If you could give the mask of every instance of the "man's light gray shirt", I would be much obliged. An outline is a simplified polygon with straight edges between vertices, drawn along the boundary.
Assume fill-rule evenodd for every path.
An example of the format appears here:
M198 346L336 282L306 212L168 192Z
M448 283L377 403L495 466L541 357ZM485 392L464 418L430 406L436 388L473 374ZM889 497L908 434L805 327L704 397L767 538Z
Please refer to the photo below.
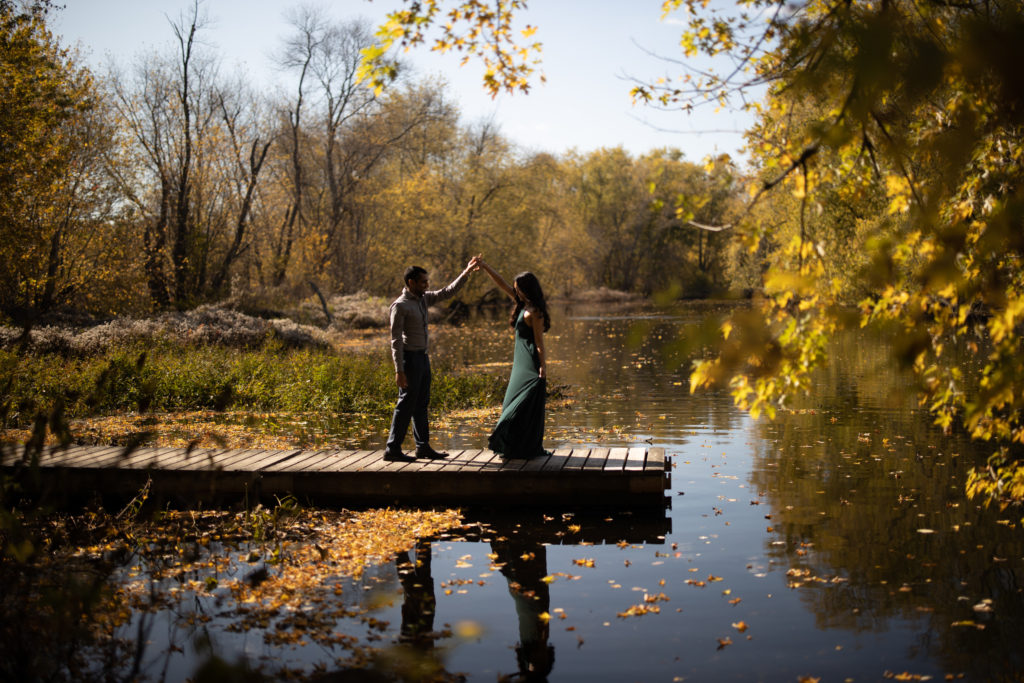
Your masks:
M415 296L406 287L402 293L390 306L390 322L392 357L397 372L404 372L404 351L424 351L428 349L428 308L435 303L450 298L462 287L468 276L464 273L441 290L427 291L420 297Z

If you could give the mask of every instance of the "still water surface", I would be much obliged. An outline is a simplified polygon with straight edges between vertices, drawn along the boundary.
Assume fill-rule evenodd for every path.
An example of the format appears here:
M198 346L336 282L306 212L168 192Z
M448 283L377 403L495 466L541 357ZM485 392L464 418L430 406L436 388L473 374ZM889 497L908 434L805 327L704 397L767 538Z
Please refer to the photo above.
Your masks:
M523 512L517 536L545 563L534 575L568 574L582 578L537 585L554 616L545 630L547 652L529 640L531 617L510 594L506 581L492 581L461 594L438 595L437 622L481 621L486 634L447 652L446 667L482 680L523 670L523 650L535 653L534 669L549 667L550 680L796 680L803 676L832 680L883 680L887 675L1019 681L1024 675L1024 542L1019 511L984 510L964 497L965 474L987 451L958 437L943 436L917 407L911 386L887 363L888 351L864 334L835 340L835 366L820 375L810 398L773 421L749 419L722 393L689 394L687 376L690 360L682 344L717 310L619 310L597 307L559 311L549 338L552 382L570 384L579 404L548 415L549 447L597 440L603 445L662 445L673 460L671 506L660 523L611 513L607 534L596 524L589 545L551 542L549 528L567 524L556 513ZM432 570L436 581L474 577L486 568L487 543L435 543ZM500 362L509 352L500 321L482 329L499 344L478 342L445 349L472 362ZM450 446L479 446L478 435L454 433ZM656 605L660 612L620 617L636 604ZM474 557L474 568L455 567L466 554ZM668 598L645 604L644 595ZM575 563L593 558L593 567Z
M400 562L383 564L370 573L387 597L374 615L390 624L382 633L384 643L427 630L453 629L455 635L419 649L446 669L483 682L506 676L555 681L795 681L805 678L825 681L930 680L1021 680L1024 676L1024 541L1019 510L986 510L964 497L965 474L987 451L958 437L943 436L917 407L909 384L886 363L887 351L863 334L835 339L836 364L819 376L811 397L771 422L739 412L725 393L688 393L689 352L680 342L721 311L709 308L675 310L578 308L557 310L548 339L551 384L567 385L575 403L547 414L546 445L664 446L673 466L668 510L653 514L617 510L595 515L563 515L556 502L549 510L526 509L486 521L483 531L420 544L418 570ZM511 333L501 320L481 320L459 330L435 330L433 356L447 362L502 370L511 357ZM468 417L435 428L435 447L483 448L488 426ZM218 643L255 659L271 655L309 662L318 652L269 653L255 635ZM436 601L433 618L422 607Z

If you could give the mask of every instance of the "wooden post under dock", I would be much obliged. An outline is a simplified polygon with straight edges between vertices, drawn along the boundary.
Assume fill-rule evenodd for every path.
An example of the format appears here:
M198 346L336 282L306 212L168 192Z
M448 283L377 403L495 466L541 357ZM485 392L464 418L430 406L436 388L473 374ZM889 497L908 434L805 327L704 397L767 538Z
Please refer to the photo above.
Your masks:
M184 504L271 501L291 494L302 502L346 505L435 505L503 507L522 506L565 506L629 509L637 507L665 507L671 469L663 448L592 447L579 446L559 448L550 455L531 459L505 459L489 450L451 449L447 459L385 462L382 450L350 450L192 449L169 447L146 447L128 451L122 446L44 447L36 463L29 462L23 445L0 444L0 466L9 473L21 469L26 487L39 493L75 499L93 494L132 497L151 479L151 496Z

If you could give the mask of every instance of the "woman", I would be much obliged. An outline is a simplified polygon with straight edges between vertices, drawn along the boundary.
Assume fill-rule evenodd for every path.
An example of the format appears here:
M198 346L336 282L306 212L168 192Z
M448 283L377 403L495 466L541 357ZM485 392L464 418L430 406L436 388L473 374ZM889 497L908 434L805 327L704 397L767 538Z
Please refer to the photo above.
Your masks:
M550 320L543 292L538 279L530 272L519 273L511 286L481 258L478 263L502 290L516 303L509 323L515 332L513 365L500 417L489 439L489 448L507 458L527 458L547 454L542 445L546 391L546 357L543 334L550 329Z

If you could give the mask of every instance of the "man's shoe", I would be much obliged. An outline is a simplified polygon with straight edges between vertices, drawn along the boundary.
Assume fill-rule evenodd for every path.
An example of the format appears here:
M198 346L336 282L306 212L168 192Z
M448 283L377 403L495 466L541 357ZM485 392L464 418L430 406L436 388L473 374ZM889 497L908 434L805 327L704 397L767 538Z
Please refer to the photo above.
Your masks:
M405 454L400 451L395 451L385 450L383 458L385 461L394 462L413 462L417 459L410 455Z
M416 455L418 458L437 459L441 459L446 458L449 454L446 452L442 452L436 451L429 446L417 448Z

